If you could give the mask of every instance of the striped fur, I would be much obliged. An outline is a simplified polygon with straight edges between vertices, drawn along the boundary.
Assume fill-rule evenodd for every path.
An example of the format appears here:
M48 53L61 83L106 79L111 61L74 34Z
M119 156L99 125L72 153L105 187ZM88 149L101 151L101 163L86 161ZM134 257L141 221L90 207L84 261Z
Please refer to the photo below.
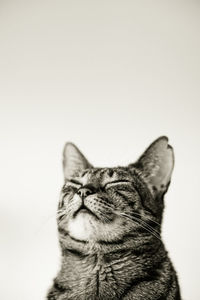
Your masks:
M161 238L161 223L164 204L163 197L167 190L170 182L173 165L173 150L168 144L167 137L161 137L150 146L136 163L127 167L105 168L93 168L74 144L68 143L64 150L64 165L65 183L62 189L59 203L57 216L59 237L62 255L62 262L61 267L47 295L47 300L98 300L109 299L138 300L142 299L155 300L181 300L176 273L166 251Z

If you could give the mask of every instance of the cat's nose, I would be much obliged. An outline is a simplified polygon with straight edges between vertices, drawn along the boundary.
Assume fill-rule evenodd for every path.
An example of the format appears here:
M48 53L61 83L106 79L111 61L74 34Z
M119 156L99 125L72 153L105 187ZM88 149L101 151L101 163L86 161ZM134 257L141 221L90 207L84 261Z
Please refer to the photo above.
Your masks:
M94 193L93 192L91 189L87 188L80 188L77 192L77 193L82 199Z

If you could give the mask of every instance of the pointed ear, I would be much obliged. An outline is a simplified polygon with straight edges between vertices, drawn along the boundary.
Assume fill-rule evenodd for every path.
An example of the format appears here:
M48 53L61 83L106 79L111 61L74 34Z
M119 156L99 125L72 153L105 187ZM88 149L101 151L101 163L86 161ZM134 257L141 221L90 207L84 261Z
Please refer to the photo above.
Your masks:
M143 174L147 180L150 184L152 189L155 193L160 192L166 192L170 182L174 164L174 156L173 149L168 143L168 138L164 136L154 141L139 159L133 166L141 170Z
M77 175L80 172L88 168L89 168L93 167L91 165L77 147L72 143L68 142L66 144L64 148L63 155L63 167L65 180L66 180Z

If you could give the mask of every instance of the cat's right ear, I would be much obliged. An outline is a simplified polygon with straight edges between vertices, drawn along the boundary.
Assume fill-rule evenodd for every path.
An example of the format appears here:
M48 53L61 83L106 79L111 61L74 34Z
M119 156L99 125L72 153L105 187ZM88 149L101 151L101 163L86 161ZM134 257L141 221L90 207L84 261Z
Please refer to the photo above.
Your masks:
M92 168L92 165L91 165L80 151L73 143L69 142L65 144L65 145L63 153L63 168L65 181L71 178L76 176L82 171L89 168Z

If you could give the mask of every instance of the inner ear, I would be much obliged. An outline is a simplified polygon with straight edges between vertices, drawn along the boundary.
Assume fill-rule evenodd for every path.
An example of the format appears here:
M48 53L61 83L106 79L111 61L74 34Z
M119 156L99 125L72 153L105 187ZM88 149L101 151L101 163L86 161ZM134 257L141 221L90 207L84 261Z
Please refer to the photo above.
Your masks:
M147 149L144 153L135 164L131 165L141 170L143 174L152 187L152 190L155 190L159 192L165 192L168 187L170 182L174 164L174 156L173 149L168 143L168 138L164 136L154 141Z
M85 157L80 151L73 143L69 142L65 145L63 153L63 168L65 180L76 176L82 171L89 168L92 168L92 165L89 163Z

